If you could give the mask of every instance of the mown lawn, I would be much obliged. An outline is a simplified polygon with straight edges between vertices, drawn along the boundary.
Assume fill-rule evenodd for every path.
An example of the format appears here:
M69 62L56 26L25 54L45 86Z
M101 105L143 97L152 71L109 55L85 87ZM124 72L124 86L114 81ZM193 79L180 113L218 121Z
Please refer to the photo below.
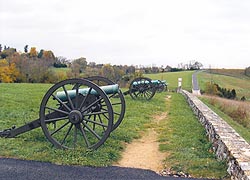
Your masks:
M182 71L180 72L169 72L154 74L145 74L143 75L152 79L165 80L166 80L168 84L168 89L171 91L176 89L178 85L178 78L182 78L182 88L187 90L191 90L192 88L192 75L194 71Z

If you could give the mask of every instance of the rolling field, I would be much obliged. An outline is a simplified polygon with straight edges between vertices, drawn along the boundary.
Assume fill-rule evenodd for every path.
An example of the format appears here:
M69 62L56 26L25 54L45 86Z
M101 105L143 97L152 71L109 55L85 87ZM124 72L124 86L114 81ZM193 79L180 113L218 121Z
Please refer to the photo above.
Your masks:
M226 73L223 70L220 75L218 70L216 71L217 72L216 74L205 72L198 73L197 76L199 84L201 90L204 90L205 88L205 83L208 82L212 81L213 82L219 84L219 86L224 88L231 89L235 89L237 94L237 98L239 99L243 96L244 96L248 99L250 99L250 78L246 76L242 75L242 71L236 70L231 70L232 75L230 77L229 72L230 71L226 71L227 73L227 75L223 75Z
M178 78L182 78L182 88L187 90L191 90L192 88L192 77L193 71L183 71L181 72L170 72L154 74L145 74L145 76L151 78L151 79L166 80L168 84L168 89L171 91L176 89L178 85Z
M26 159L52 162L58 164L68 164L91 165L103 166L110 165L120 157L120 152L124 147L124 142L130 142L135 138L139 137L139 131L141 131L145 128L144 124L149 123L151 119L152 114L164 111L164 98L157 96L149 102L133 101L130 97L126 97L126 102L127 108L124 120L120 126L113 132L104 145L100 147L97 151L90 152L86 149L70 150L61 150L53 148L51 143L46 140L41 128L38 128L20 135L16 138L0 138L0 156L15 157ZM18 127L38 118L40 104L44 94L51 85L49 84L5 84L3 82L0 86L0 129L4 129L12 127L14 125ZM154 109L154 113L152 113L151 109Z
M126 146L126 143L130 143L134 139L140 138L142 132L151 126L155 126L152 122L152 117L161 113L168 113L167 117L157 129L162 151L172 155L165 160L166 167L171 168L176 171L180 171L189 173L194 177L199 177L220 178L226 176L226 168L224 163L216 160L210 149L211 145L206 138L204 130L181 95L170 92L158 93L153 97L151 101L138 101L132 100L130 96L125 96L126 104L126 113L123 121L119 127L113 132L104 144L98 149L94 151L90 151L84 148L78 148L74 150L62 150L54 148L50 142L45 138L41 128L36 129L22 134L15 138L0 138L0 157L13 157L23 159L51 162L57 164L96 166L108 166L119 160L122 152ZM14 126L18 127L33 120L38 118L40 104L44 94L52 84L8 84L0 83L0 130ZM190 88L192 84L187 80L191 78L191 72L183 73L164 73L159 75L168 81L170 88L175 89L177 85L177 81L178 77L182 77L184 81L185 87ZM166 96L173 96L166 103ZM193 134L190 134L190 128L194 128ZM185 150L185 153L179 149ZM198 146L201 148L193 148ZM189 126L184 125L189 123Z

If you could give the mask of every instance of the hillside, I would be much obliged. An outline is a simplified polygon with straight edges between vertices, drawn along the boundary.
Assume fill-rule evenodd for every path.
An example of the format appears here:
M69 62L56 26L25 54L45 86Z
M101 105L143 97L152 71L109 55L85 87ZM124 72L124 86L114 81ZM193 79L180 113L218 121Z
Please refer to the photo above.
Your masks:
M183 89L190 90L192 89L192 75L194 71L182 71L178 72L169 72L153 74L145 74L145 76L150 78L153 79L166 80L166 81L168 84L168 89L171 91L176 89L178 85L178 78L182 78L182 85Z
M216 75L215 73L203 72L197 74L199 85L201 90L204 90L205 88L205 83L211 81L217 84L221 87L229 89L235 89L237 94L237 98L239 99L244 96L248 99L250 99L250 78L242 74L243 71L239 70L227 70L223 69L221 70L216 70Z
M210 69L205 71L208 73L217 74L222 75L229 76L233 77L246 79L250 79L250 77L245 75L245 69Z

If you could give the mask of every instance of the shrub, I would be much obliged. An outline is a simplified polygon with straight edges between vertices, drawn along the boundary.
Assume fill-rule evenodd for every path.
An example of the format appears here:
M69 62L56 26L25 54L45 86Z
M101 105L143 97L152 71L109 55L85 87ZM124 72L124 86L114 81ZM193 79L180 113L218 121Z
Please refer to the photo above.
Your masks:
M236 91L235 89L229 90L231 89L221 88L218 84L211 82L207 82L205 86L205 92L208 94L213 95L217 95L224 98L231 99L235 99L236 97Z

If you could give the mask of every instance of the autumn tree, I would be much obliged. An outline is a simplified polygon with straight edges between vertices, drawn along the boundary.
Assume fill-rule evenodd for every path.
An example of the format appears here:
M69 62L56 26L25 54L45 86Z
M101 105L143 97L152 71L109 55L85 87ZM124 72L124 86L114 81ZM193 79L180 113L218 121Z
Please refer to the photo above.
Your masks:
M83 73L87 66L87 63L86 58L80 57L82 58L80 58L73 60L70 66L71 70L74 75L74 77L79 77L80 74Z
M37 55L36 47L31 47L29 54L29 56L33 58L38 56Z
M5 59L1 60L0 61L0 82L10 83L15 82L19 74L18 70L16 68L14 63L9 64Z
M206 82L205 87L205 91L207 94L216 95L219 93L218 88L218 86L212 82L210 81L211 82Z
M54 54L51 50L45 51L47 50L43 50L42 58L46 59L47 60L53 60L54 62L55 58Z
M0 54L0 58L4 59L8 57L9 56L10 56L16 52L16 49L14 48L7 48L3 50Z
M105 66L104 64L101 70L101 75L111 80L115 81L116 80L115 77L115 72L113 67L109 64L105 64Z

